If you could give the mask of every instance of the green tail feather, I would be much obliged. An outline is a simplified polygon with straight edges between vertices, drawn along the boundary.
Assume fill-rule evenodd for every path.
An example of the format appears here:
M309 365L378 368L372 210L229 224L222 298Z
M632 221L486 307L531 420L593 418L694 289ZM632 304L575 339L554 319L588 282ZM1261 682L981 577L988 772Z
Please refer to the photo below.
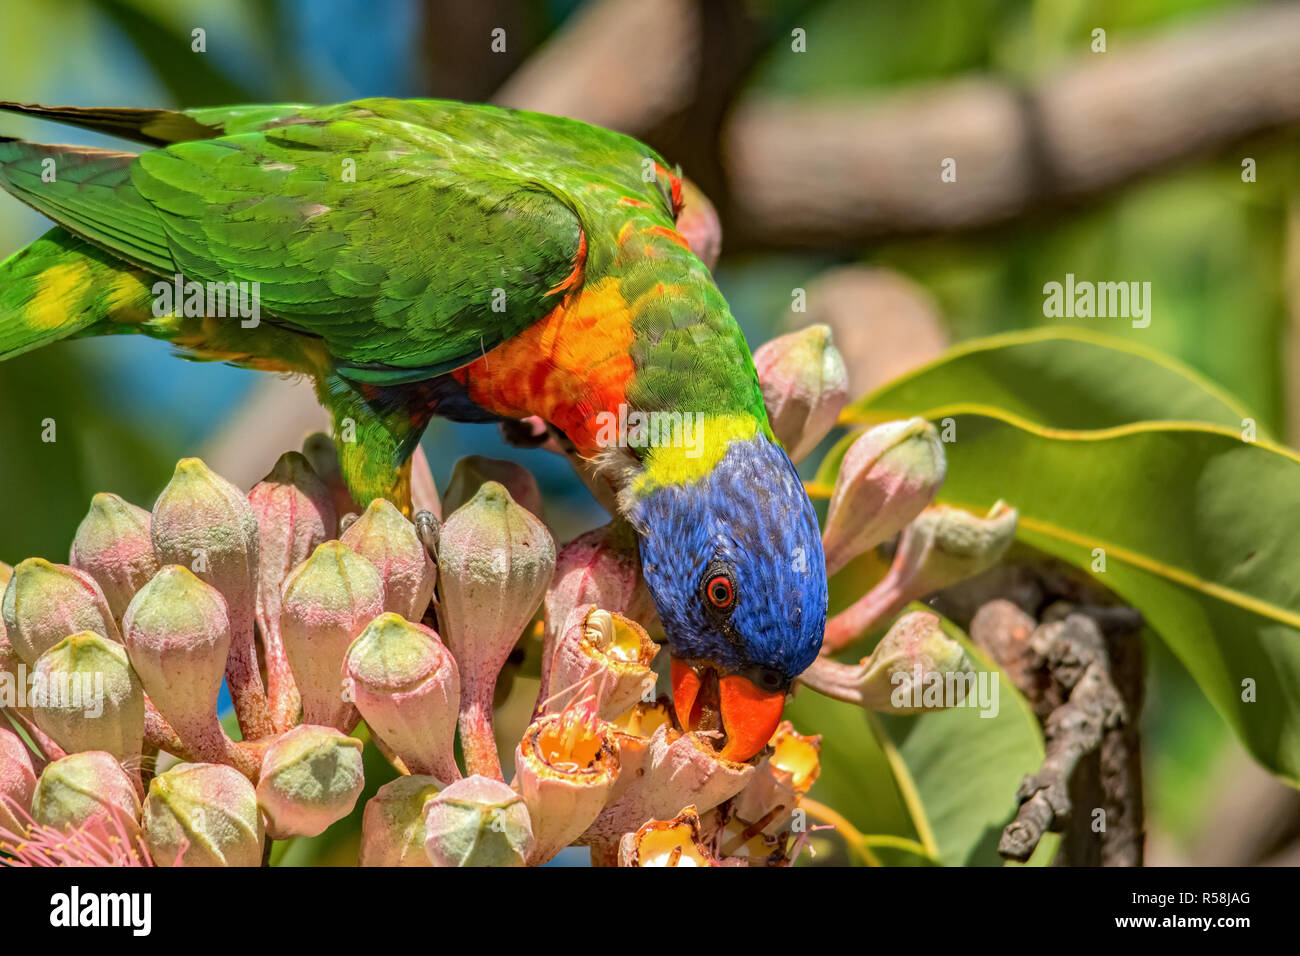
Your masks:
M58 227L0 263L0 361L68 337L110 330L113 325L137 326L151 318L148 275L129 267L92 244Z
M87 108L68 106L49 106L0 101L0 111L36 117L136 141L153 146L163 146L177 142L221 136L221 128L208 125L185 113L162 109L116 108Z

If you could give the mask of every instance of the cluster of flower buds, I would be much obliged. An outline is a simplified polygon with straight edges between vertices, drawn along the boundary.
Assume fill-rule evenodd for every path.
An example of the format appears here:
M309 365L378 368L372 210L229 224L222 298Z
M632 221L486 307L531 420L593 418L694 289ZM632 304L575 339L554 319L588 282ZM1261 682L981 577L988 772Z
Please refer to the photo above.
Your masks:
M828 621L822 652L831 653L884 626L910 603L987 570L1000 561L1016 537L1017 511L998 500L984 517L951 506L932 504L947 472L943 446L933 426L921 418L881 424L858 435L845 452L831 496L823 536L828 574L834 574L856 557L898 536L892 563L883 578L862 597Z
M256 865L268 859L272 841L315 837L352 813L366 788L363 748L367 736L398 773L363 805L359 863L380 866L542 865L570 845L586 848L603 865L790 865L808 839L802 800L818 776L820 740L783 723L764 751L744 764L723 758L712 733L682 730L670 703L656 692L663 630L642 578L635 534L618 518L558 549L545 523L538 483L519 465L476 457L459 461L441 502L422 452L412 464L413 516L381 498L359 509L344 485L331 440L313 434L246 495L195 458L183 460L149 512L108 494L95 495L64 566L35 557L0 570L0 680L24 693L0 700L0 855L79 853L84 861L194 866ZM1014 533L1015 513L999 504L986 519L931 504L945 471L942 447L929 424L915 419L869 430L849 448L830 505L824 540L830 572L901 532L892 567L882 582L828 625L827 648L833 650L882 625L908 602L977 572L998 560ZM772 341L756 355L774 431L798 461L827 435L845 402L845 373L826 328L816 327ZM899 681L969 666L932 615L914 613L901 619L856 668L821 659L803 682L831 696L876 709L906 710L889 696ZM517 738L498 727L499 685L532 690L506 663L521 642L540 666L530 722ZM227 733L217 715L223 682L233 703L239 739Z
M842 455L822 534L827 573L833 576L859 556L894 540L893 561L884 576L857 600L828 620L822 655L833 654L893 623L870 656L850 666L824 656L799 678L801 683L825 694L874 710L904 714L960 704L953 693L933 697L917 691L922 686L965 686L952 678L970 674L971 666L960 644L945 634L936 615L915 612L894 620L909 604L980 573L1000 561L1016 536L1017 512L999 500L984 517L934 502L947 473L943 444L934 426L920 418L882 423L856 436ZM845 405L844 367L824 327L813 326L767 343L754 354L774 430L796 462L821 441Z

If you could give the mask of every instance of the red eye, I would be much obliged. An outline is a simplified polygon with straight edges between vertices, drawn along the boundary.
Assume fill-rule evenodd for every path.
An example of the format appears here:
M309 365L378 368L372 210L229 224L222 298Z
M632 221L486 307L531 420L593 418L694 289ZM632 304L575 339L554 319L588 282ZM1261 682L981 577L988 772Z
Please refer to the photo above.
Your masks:
M734 600L734 591L730 579L724 575L716 575L709 580L706 587L706 593L711 603L719 609L725 609L730 607Z

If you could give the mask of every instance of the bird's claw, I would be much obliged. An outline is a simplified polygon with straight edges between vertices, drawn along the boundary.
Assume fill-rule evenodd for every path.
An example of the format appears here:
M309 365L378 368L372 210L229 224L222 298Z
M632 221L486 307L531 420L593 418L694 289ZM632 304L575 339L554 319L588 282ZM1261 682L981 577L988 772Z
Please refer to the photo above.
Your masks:
M417 534L431 560L437 565L438 546L440 538L441 524L436 516L428 510L420 510L415 513L414 522Z

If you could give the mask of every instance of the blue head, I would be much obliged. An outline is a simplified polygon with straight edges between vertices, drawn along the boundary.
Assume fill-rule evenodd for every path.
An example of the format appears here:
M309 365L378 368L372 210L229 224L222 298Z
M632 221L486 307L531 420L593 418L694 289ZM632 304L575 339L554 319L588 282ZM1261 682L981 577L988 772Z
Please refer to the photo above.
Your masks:
M691 729L721 730L726 736L725 755L742 761L763 748L774 730L790 683L818 657L827 614L827 579L817 518L792 462L779 446L760 433L751 438L733 440L713 469L692 482L659 485L639 499L629 516L639 532L643 572L673 652L674 701L681 723Z

